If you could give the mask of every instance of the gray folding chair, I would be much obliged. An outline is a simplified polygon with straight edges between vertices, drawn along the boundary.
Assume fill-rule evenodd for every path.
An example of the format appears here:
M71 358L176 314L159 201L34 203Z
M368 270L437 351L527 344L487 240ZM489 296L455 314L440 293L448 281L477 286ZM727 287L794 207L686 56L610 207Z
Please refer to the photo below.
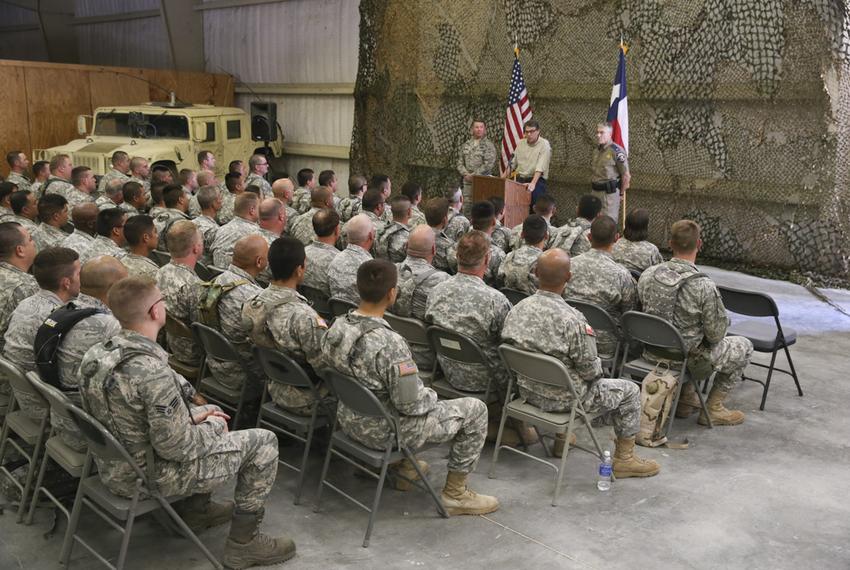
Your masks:
M428 338L427 329L426 324L415 318L401 317L388 312L383 316L393 330L405 338L408 344L412 346L419 346L424 347L433 352L433 348ZM425 385L431 385L436 377L438 366L435 354L433 357L434 363L431 370L419 370L419 376Z
M761 384L763 388L760 410L764 410L771 379L774 371L789 375L794 380L799 397L804 395L788 348L797 342L797 334L795 330L781 327L778 308L774 300L764 293L722 287L718 287L726 309L730 312L752 317L762 317L762 320L746 320L732 325L727 332L727 336L743 336L751 341L756 352L771 354L770 365L753 362L749 364L768 369L767 377L764 381L746 376L742 378ZM775 366L777 355L780 350L784 351L790 370L781 369Z
M191 530L174 510L170 504L186 497L182 496L166 497L161 494L153 482L154 457L151 447L146 450L147 473L137 464L122 444L94 418L76 406L68 405L67 410L84 436L89 448L81 475L80 482L62 547L61 562L68 569L74 544L79 543L107 567L117 570L124 568L130 538L136 518L148 513L157 514L160 508L180 531L196 545L215 568L223 569L221 564ZM87 542L77 534L82 508L85 505L123 535L117 561L114 566ZM131 498L124 498L113 494L101 481L99 475L91 475L94 455L103 460L124 462L131 467L136 477L136 485Z
M329 298L322 290L312 287L304 285L299 285L297 291L309 301L313 308L319 315L328 320L332 319L334 315L329 302Z
M329 299L329 305L331 312L335 318L346 315L350 311L357 308L357 306L349 301L342 299L333 297Z
M584 315L588 323L596 331L600 331L609 332L617 338L617 343L613 354L599 354L603 368L606 372L612 376L616 376L618 372L617 367L619 361L620 351L622 343L621 335L618 329L617 324L611 316L601 307L595 304L575 299L567 299L567 303Z
M310 416L297 415L278 406L270 397L266 388L263 389L257 425L296 440L304 444L304 448L300 465L296 466L279 458L279 463L299 474L294 500L294 504L300 504L309 454L315 430L329 425L329 410L323 409L322 399L316 384L298 363L279 351L263 347L254 346L254 355L261 366L268 383L275 383L310 390L313 400Z
M195 266L195 272L202 281L208 282L212 281L223 272L223 270L214 266L205 264L199 261Z
M389 464L404 458L408 459L414 467L419 477L419 481L410 481L428 492L435 504L440 515L444 518L449 518L438 496L420 468L412 450L407 445L400 445L398 433L398 418L391 414L370 390L353 378L332 370L325 370L322 376L340 403L359 416L383 420L388 429L384 450L376 450L366 447L345 435L342 431L335 431L337 420L335 416L332 426L333 433L329 444L320 479L314 512L319 512L323 489L326 486L371 514L362 547L368 547ZM377 488L370 508L326 479L332 454L340 458L369 476L378 480ZM368 466L379 470L378 476Z
M594 418L601 416L602 412L591 414L585 410L581 399L576 392L572 377L563 363L550 356L523 350L503 343L498 349L505 364L512 373L509 379L507 401L503 409L493 457L488 476L494 479L496 463L501 449L506 449L539 462L553 469L556 475L555 488L553 494L552 506L556 506L564 475L569 448L574 447L602 458L603 452L591 423ZM565 445L559 464L536 457L524 451L500 444L506 421L508 417L533 425L536 429L544 428L544 432L564 433L568 443L577 426L582 426L587 429L596 448L596 452L578 445ZM571 394L572 404L568 412L546 412L527 402L517 394L513 394L515 373L545 385L566 389Z
M666 320L660 317L636 311L630 311L622 315L621 322L625 343L620 371L621 376L639 382L651 371L655 368L655 364L642 358L628 360L628 349L630 342L642 342L648 350L661 355L670 362L670 371L679 378L678 385L667 423L663 430L663 436L669 436L675 417L675 412L683 385L688 382L692 383L699 399L701 407L708 421L709 428L713 427L703 396L700 391L697 380L687 371L688 352L685 342L676 327ZM712 379L717 372L713 372L708 380ZM634 380L636 375L641 380Z
M249 390L250 375L248 373L248 366L230 341L219 331L198 322L194 322L191 327L196 341L204 350L204 356L201 366L198 383L196 388L206 399L222 408L233 412L231 423L234 428L240 426L247 394ZM246 379L240 390L229 388L217 380L211 373L207 362L207 358L213 358L218 361L235 364L246 373Z
M427 330L428 338L436 354L457 362L487 366L488 360L476 342L465 335L453 332L438 326L430 326ZM449 399L464 397L472 397L482 400L486 405L499 400L499 395L491 389L492 383L492 377L488 375L488 382L485 390L478 392L460 390L452 386L445 378L435 379L431 386L438 395L444 398Z
M170 352L168 362L170 367L195 385L199 382L201 371L200 366L194 366L178 359ZM165 327L166 333L175 337L190 339L194 342L196 341L195 337L190 328L182 321L166 313L166 322Z
M38 402L47 410L49 405L16 365L4 358L0 358L0 377L6 377L12 388L8 410L0 437L0 472L10 480L21 492L21 500L17 510L17 522L21 523L24 519L30 491L36 476L36 466L42 454L43 446L48 434L49 426L49 412L45 411L44 417L39 420L31 419L17 404L15 394L26 394L34 402ZM20 484L4 464L7 445L11 445L26 459L28 467L24 482ZM12 436L14 433L22 442L16 441ZM30 450L23 446L29 446Z
M170 262L171 258L170 253L158 250L154 250L149 253L149 257L160 267L162 267Z
M510 302L514 306L524 299L530 295L522 291L517 290L510 288L504 287L499 290Z
M86 456L85 452L78 451L67 445L57 433L55 426L53 426L46 441L44 453L41 460L41 464L35 484L33 496L25 523L28 525L32 523L40 494L46 496L65 517L70 522L70 513L63 503L46 487L42 485L49 461L52 460L72 477L78 480L81 476ZM25 375L31 383L48 402L53 415L69 421L74 426L74 420L67 407L73 405L66 394L54 387L42 381L37 372L30 372Z

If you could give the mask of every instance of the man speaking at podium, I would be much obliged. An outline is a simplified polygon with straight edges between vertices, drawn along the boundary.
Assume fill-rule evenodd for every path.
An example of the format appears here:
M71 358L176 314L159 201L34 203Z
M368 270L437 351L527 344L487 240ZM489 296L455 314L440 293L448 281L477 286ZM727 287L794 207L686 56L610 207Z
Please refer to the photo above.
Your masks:
M531 194L531 203L533 207L538 197L546 193L546 182L548 177L551 154L551 147L549 141L540 136L540 127L538 121L530 120L524 125L524 137L518 143L510 163L510 170L517 172L516 181L525 184ZM511 172L500 172L502 178L507 177Z

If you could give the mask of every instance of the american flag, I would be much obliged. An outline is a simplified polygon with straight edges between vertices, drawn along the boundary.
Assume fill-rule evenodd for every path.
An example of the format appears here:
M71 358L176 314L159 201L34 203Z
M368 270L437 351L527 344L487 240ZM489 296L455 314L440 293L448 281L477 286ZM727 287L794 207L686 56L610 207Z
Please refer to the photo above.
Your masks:
M520 139L523 138L523 127L532 115L527 91L518 57L515 54L515 58L509 90L501 154L501 170L507 172L514 152Z

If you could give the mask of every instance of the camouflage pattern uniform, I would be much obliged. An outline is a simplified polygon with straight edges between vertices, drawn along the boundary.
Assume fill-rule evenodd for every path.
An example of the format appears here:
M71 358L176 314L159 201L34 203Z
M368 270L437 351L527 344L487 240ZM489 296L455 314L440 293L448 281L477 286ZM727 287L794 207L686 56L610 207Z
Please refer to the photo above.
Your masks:
M171 208L165 208L154 218L153 223L157 230L159 237L157 249L166 252L167 251L167 232L173 223L183 220L189 220L189 216L185 213L177 209Z
M558 294L540 290L533 295L521 301L508 314L502 334L504 341L519 348L549 355L559 360L566 366L576 392L588 413L605 412L604 422L613 424L618 439L636 436L640 423L640 389L630 380L602 378L602 366L597 354L594 332L580 312L572 308ZM568 389L544 385L518 374L517 383L520 395L530 403L548 412L561 412L570 410L572 398Z
M212 244L214 243L219 227L218 223L215 220L204 215L199 215L191 220L199 229L203 236L204 250L202 262L208 265L212 263Z
M394 263L398 263L404 260L406 256L407 243L410 235L410 230L408 226L397 222L393 222L383 230L379 240L376 241L375 248L377 258L386 259Z
M278 349L300 364L316 380L314 371L322 367L323 360L320 342L328 327L325 321L313 309L307 300L293 289L270 284L270 286L245 304L242 311L243 321L252 323L251 338L258 346ZM310 415L313 402L311 390L293 387L269 381L268 388L269 394L277 405L299 415ZM327 395L327 390L322 387L319 392L323 398Z
M340 252L333 246L315 240L305 247L305 251L307 263L303 281L303 285L311 287L320 290L330 297L330 289L328 273L329 268L332 261Z
M23 300L36 294L40 289L34 277L28 273L24 272L5 261L0 261L0 352L4 352L5 346L4 336L8 329L9 323L14 310ZM10 385L7 378L0 374L0 404L6 405L9 399Z
M245 178L244 187L246 188L251 185L255 185L259 187L261 200L274 197L270 184L265 178L256 173L251 173Z
M287 235L291 235L292 228L295 222L299 216L299 213L295 209L288 205L285 206L286 212L286 226L285 231Z
M103 195L112 180L121 180L122 184L130 180L130 177L126 174L113 168L112 167L100 180L97 187L97 194Z
M506 257L505 253L502 249L491 242L490 247L491 258L484 276L484 280L486 284L497 289L502 286L502 280L499 270ZM458 244L454 243L448 251L447 258L450 272L453 274L457 272L457 252Z
M137 215L141 213L136 207L129 204L123 201L118 207L127 214L127 218Z
M152 482L165 496L186 495L210 492L236 476L235 505L238 510L256 512L261 508L275 481L278 453L276 436L268 430L250 429L225 433L225 424L212 418L195 425L179 387L180 376L169 368L165 351L154 342L133 331L124 330L108 342L96 345L86 353L80 368L81 395L86 409L125 445L133 458L143 470L154 473ZM135 490L137 475L124 461L101 458L95 455L99 476L108 489L119 496L130 497Z
M501 222L497 221L494 229L491 235L491 242L501 248L506 253L511 250L511 230L503 225Z
M234 217L231 221L218 229L215 240L211 247L214 265L221 268L227 267L231 261L235 245L238 240L245 236L255 234L260 235L260 228L258 224L240 217Z
M348 221L353 217L362 211L362 197L353 197L349 196L341 200L338 210L342 224Z
M328 268L328 280L331 297L338 298L358 305L360 301L359 293L356 284L357 270L361 264L372 259L371 254L359 246L351 244L332 260Z
M66 198L68 205L68 209L71 210L78 205L95 201L94 197L90 194L81 191L75 187L63 181L52 183L47 191L47 194L59 194Z
M487 366L460 363L438 355L438 360L448 382L457 389L471 391L484 391L490 379L494 380L494 388L504 388L507 383L507 371L502 364L497 348L501 341L501 331L504 320L512 305L504 295L488 286L478 277L460 273L435 286L428 298L426 309L426 321L448 330L468 336L477 343L487 360Z
M7 221L13 221L21 225L25 229L26 229L31 236L35 232L38 227L38 224L32 220L28 218L18 215L14 215L12 219Z
M418 206L411 206L411 215L408 224L408 228L412 229L419 225L423 224L427 224L426 219L424 213L420 210Z
M303 214L299 215L297 219L293 224L289 233L291 237L295 238L302 242L305 246L311 243L317 237L314 231L312 221L313 217L320 210L317 208L312 208Z
M217 214L216 217L217 222L221 225L225 225L234 219L235 215L234 211L236 195L227 190L225 190L220 192L221 196L221 208ZM200 214L200 207L198 207L198 211Z
M663 259L657 247L652 243L646 240L634 242L624 238L622 238L614 244L612 252L613 259L627 269L642 272L649 267L663 262Z
M7 182L10 182L16 185L19 191L25 191L27 190L32 191L32 185L29 179L20 174L16 172L10 172L6 179Z
M443 230L447 237L453 241L456 242L466 233L470 230L471 226L470 222L466 217L450 208L448 219L445 229Z
M509 245L509 249L514 250L518 249L525 244L522 234L523 224L519 224L510 230ZM544 249L549 249L555 244L558 238L559 229L551 224L549 220L546 220L547 224L547 230L548 234Z
M472 175L492 175L495 169L498 157L494 143L485 137L478 139L472 138L466 141L460 149L457 166L457 170L461 176ZM463 181L463 193L465 204L472 204L472 182Z
M15 214L11 209L6 207L0 206L0 223L2 223L10 221L14 221Z
M37 250L41 251L49 247L55 247L60 245L68 236L68 235L60 229L44 223L40 223L38 227L31 235L36 244Z
M520 291L530 295L537 291L538 281L535 271L538 258L543 252L540 248L526 244L508 254L499 269L499 275L505 287Z
M557 228L555 238L550 241L549 248L557 247L569 253L571 257L576 257L590 250L591 246L589 238L591 222L583 218L576 218L563 226Z
M450 277L447 273L437 270L424 259L409 256L402 262L397 264L398 272L398 294L395 302L390 311L398 316L414 318L424 322L426 305L429 296L434 287ZM414 359L419 369L429 371L433 369L435 358L434 350L428 346L416 345L411 345L410 348Z
M63 239L59 246L74 250L80 255L90 247L95 238L96 237L80 230L75 230L75 231Z
M362 316L354 312L336 320L322 340L322 351L326 360L334 369L355 379L370 390L386 407L390 414L398 416L399 438L402 443L415 449L427 443L452 442L447 465L449 471L469 473L474 470L484 444L487 430L487 407L482 401L472 398L462 398L438 401L436 393L432 389L423 387L406 341L391 329L384 319ZM385 448L393 440L390 428L383 419L361 416L339 403L338 420L344 433L365 446L375 449Z
M729 392L741 378L743 371L749 363L753 352L753 345L748 338L737 336L725 336L730 322L717 287L709 277L696 277L679 284L677 296L675 285L683 278L699 272L695 265L685 260L675 258L644 270L638 283L638 292L644 312L666 318L680 331L689 352L688 369L695 379L700 380L708 376L712 369L719 371L714 380L714 385L720 392ZM668 312L668 307L672 307L672 319ZM645 352L646 357L655 357L651 353Z
M304 187L297 187L293 195L292 206L301 214L307 212L311 207L311 189Z
M378 217L374 212L368 211L361 212L366 215L372 222L374 227L375 232L374 243L377 243L386 228L387 223L382 217Z
M147 212L147 214L151 217L155 219L158 216L163 212L165 211L165 208L160 206L151 206Z
M95 199L95 203L100 211L101 211L113 208L119 208L122 206L120 204L116 204L110 197L104 195L99 197Z
M126 251L118 246L113 240L105 236L97 235L80 254L80 263L83 264L87 261L95 257L103 255L112 256L119 260L126 255Z
M41 187L42 194L50 194L54 193L59 194L67 198L67 193L71 190L76 190L72 184L67 180L56 176L50 175ZM73 207L69 203L69 209Z
M435 255L431 264L436 268L442 271L449 272L450 268L448 260L448 253L454 242L442 230L438 230L432 227L435 237Z
M128 181L138 182L142 187L147 198L151 197L150 196L150 181L148 180L139 178L134 176L130 176Z
M200 291L199 285L201 281L194 271L185 265L172 261L159 269L157 276L157 285L162 294L168 315L183 322L188 326L196 320ZM200 348L193 340L166 333L166 337L169 348L176 359L190 365L200 365L202 354Z
M564 299L574 299L595 304L607 312L617 324L619 334L620 315L636 308L637 302L636 284L629 271L614 261L609 253L594 249L572 260L571 267L572 276L563 293ZM607 357L614 354L618 340L617 336L607 331L597 331L597 351Z
M144 277L156 280L159 267L154 261L149 258L132 253L129 253L120 259L121 263L127 268L129 276L140 277Z

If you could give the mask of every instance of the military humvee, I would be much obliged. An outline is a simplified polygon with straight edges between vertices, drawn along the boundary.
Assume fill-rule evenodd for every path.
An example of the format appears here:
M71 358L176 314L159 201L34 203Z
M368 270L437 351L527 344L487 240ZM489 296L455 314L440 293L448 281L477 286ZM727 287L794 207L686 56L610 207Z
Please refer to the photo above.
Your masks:
M253 141L251 137L251 118L243 109L178 103L171 101L128 106L101 107L96 109L93 117L79 115L77 123L78 133L86 138L76 139L64 145L34 151L35 160L48 160L56 154L64 153L72 157L73 166L89 166L97 176L109 172L111 155L118 150L127 152L130 157L146 158L151 168L157 165L168 166L175 174L182 168L198 169L197 154L202 150L210 150L216 157L216 176L222 181L231 160L246 160L254 153L266 154L271 164L282 153L282 135L265 146L263 141ZM87 119L91 119L92 127L89 132Z

